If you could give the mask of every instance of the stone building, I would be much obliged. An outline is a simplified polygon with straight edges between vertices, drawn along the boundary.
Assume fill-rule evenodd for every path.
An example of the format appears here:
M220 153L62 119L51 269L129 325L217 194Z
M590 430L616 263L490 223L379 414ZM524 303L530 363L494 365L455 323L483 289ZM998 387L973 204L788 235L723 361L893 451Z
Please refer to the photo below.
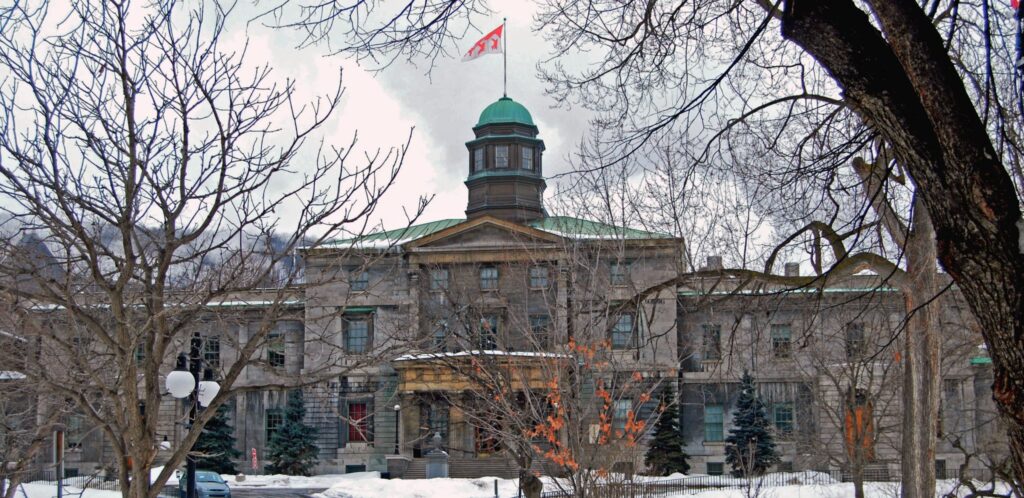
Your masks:
M289 304L291 317L274 325L264 364L249 366L238 382L255 389L279 378L336 367L338 376L305 388L307 423L317 428L321 472L388 471L388 458L398 454L413 461L406 477L422 476L422 457L433 434L440 434L454 476L517 475L517 462L509 456L512 444L499 438L500 427L526 415L496 412L496 404L479 404L480 371L489 366L517 372L507 392L544 394L564 382L575 382L577 424L558 433L556 445L572 441L598 454L631 428L639 431L632 451L618 451L602 464L641 467L645 424L657 416L657 392L670 386L679 395L681 424L694 472L712 474L725 472L723 441L729 430L737 383L744 370L752 372L770 412L783 456L778 470L847 469L851 446L869 449L868 467L880 477L898 471L900 366L898 334L906 315L899 293L874 276L857 276L823 286L792 289L737 280L719 272L721 261L711 258L707 270L687 276L682 239L578 218L548 215L544 205L544 144L528 110L505 96L484 109L467 144L467 218L433 221L320 246L304 251L305 284ZM954 434L969 451L991 442L989 371L964 307L951 292L942 298L944 351L942 424L936 437ZM248 391L231 401L239 450L265 455L266 441L281 421L286 392L267 388ZM246 341L247 313L258 314L262 302L254 295L231 308L233 325L203 333L205 357L212 362ZM944 437L935 466L952 474L965 457ZM102 443L94 440L81 459L81 468L103 465ZM334 351L318 341L329 341L346 351L339 366ZM180 435L169 418L165 429L176 441ZM791 277L799 268L786 265Z

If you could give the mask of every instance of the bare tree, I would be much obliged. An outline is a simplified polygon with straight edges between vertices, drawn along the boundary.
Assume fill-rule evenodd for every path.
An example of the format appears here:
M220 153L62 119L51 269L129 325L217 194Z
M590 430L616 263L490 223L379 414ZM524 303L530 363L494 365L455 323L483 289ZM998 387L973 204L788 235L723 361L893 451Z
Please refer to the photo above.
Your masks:
M294 257L299 247L316 247L324 241L362 233L377 202L400 170L406 145L350 161L354 142L339 147L323 143L318 132L339 105L341 86L307 104L299 100L295 81L277 79L270 67L242 62L254 54L226 47L225 32L231 9L212 1L194 5L72 2L67 13L44 1L34 5L18 2L0 9L0 66L5 74L0 99L0 185L7 233L36 240L30 247L4 242L1 288L17 300L41 349L39 368L26 369L25 375L59 400L66 400L102 432L115 454L124 497L155 497L221 403L237 392L268 387L299 387L372 360L366 358L342 364L332 330L309 328L297 340L319 345L321 352L301 374L279 367L269 358L283 337L274 332L279 321L295 319L289 308L301 295L302 273ZM165 400L163 374L173 366L173 357L218 321L246 329L239 338L227 334L218 375L222 390L186 433L151 488L149 470L157 456L160 412L173 409ZM248 368L264 371L264 385L238 382Z
M995 395L1012 441L1017 474L1024 474L1024 379L1024 351L1020 346L1023 255L1020 248L1021 214L1020 74L1013 65L1019 57L1011 43L1015 20L1004 4L988 2L929 2L924 7L913 2L755 2L740 4L712 0L680 3L565 0L544 5L536 23L554 42L555 62L546 74L552 91L561 101L578 103L603 112L598 127L622 130L610 138L621 156L633 154L659 133L673 130L687 137L709 135L701 160L714 156L722 143L748 143L766 151L796 150L787 168L761 171L766 179L781 172L805 182L805 192L834 192L841 175L834 174L877 136L890 145L921 201L902 204L907 220L913 205L926 206L934 227L938 259L957 284L980 319L996 368ZM359 54L410 54L407 44L421 42L430 50L447 42L444 36L417 37L424 13L441 11L452 3L427 1L405 3L402 16L385 19L379 26L359 31L386 42L373 45L351 44ZM597 62L577 72L578 65L558 65L558 57L575 57L584 52ZM903 487L908 496L928 495L924 487ZM934 363L919 353L920 369L931 370ZM927 335L914 335L910 344L930 342ZM305 17L302 24L324 27L316 18ZM922 404L922 417L932 414L931 401ZM921 254L922 268L931 266L929 254ZM911 433L906 444L922 441ZM844 265L844 257L825 267ZM331 4L336 13L347 4ZM910 454L928 454L927 446ZM923 401L933 389L925 385ZM428 16L431 26L444 26ZM478 5L470 1L463 13Z

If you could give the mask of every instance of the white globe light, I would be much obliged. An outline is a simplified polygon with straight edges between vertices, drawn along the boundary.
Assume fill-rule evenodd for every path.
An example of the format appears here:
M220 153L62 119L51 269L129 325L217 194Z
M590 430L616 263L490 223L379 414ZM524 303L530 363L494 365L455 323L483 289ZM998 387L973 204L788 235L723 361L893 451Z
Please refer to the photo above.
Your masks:
M159 443L159 448L164 451L166 451L170 449L171 448L171 444L167 439L165 436L164 440Z
M218 383L214 381L205 380L199 383L198 398L199 404L204 407L208 406L216 396L221 388Z
M166 382L166 387L173 397L178 398L185 398L193 391L195 384L195 379L190 372L181 370L174 370L167 375Z

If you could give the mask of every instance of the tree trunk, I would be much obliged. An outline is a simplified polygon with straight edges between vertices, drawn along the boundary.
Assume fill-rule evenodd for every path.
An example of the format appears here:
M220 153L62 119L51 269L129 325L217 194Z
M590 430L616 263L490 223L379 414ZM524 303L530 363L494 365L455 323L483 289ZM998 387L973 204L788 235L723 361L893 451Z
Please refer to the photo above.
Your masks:
M907 275L902 290L908 316L904 334L903 423L901 453L901 498L932 498L935 494L935 460L940 382L939 363L939 344L933 329L939 325L939 308L935 300L937 289L936 253L933 228L927 209L919 199L915 199L911 229L904 250L907 262Z
M1020 250L1018 222L1022 217L1016 191L943 44L942 38L917 3L907 0L889 0L868 2L885 37L852 0L785 0L781 33L821 63L839 85L850 108L892 145L898 160L904 165L927 206L934 222L939 261L958 286L979 321L994 366L993 396L1008 432L1015 474L1024 477L1024 257Z

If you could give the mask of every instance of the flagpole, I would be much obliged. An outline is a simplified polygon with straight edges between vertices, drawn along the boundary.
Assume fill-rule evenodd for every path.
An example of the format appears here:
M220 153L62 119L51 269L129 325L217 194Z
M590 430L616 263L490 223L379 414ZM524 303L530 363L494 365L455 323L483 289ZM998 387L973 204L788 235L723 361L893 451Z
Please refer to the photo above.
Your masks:
M503 18L502 37L504 46L503 49L503 97L507 97L507 36L508 38L506 22L507 24L507 18Z

